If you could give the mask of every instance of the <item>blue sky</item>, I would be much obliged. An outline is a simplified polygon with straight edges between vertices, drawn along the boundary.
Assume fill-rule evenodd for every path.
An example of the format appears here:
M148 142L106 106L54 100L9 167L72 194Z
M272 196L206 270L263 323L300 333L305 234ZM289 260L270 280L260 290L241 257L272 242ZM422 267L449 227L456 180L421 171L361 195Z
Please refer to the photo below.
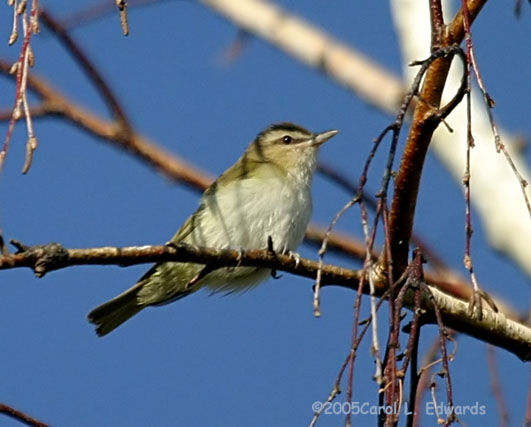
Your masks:
M171 305L145 311L104 339L98 339L85 317L89 310L133 284L148 266L129 267L78 267L55 272L38 281L29 270L3 271L0 275L1 375L0 400L56 426L129 425L263 426L307 424L312 416L311 403L327 397L350 343L354 292L332 287L322 290L322 318L313 318L311 282L287 274L243 295L224 297L199 293ZM260 40L251 39L237 61L225 65L221 57L236 35L236 28L197 3L167 1L159 5L130 11L131 36L123 38L116 15L101 19L72 31L113 87L138 131L215 176L232 164L257 132L272 122L290 120L316 131L337 128L342 132L321 151L321 158L356 180L374 138L392 120L316 72L305 67ZM58 241L68 247L158 244L167 241L197 205L198 195L184 186L170 182L130 156L54 118L36 121L39 145L30 174L21 176L26 130L18 124L0 181L0 218L5 237L31 244ZM478 60L486 83L496 102L495 116L511 133L530 135L529 115L531 46L529 36L531 13L526 3L520 21L514 18L511 2L489 2L473 29ZM400 59L387 3L367 1L284 1L279 4L315 23L399 75ZM464 204L461 191L434 157L429 155L420 192L416 227L451 266L463 272ZM489 390L485 345L461 336L456 359L451 365L456 404L486 404L488 417L464 417L467 425L488 425L497 419L496 404ZM102 115L108 115L106 107L58 42L44 29L33 42L37 71L74 99ZM473 246L476 272L487 290L502 296L520 311L528 308L530 281L505 259L489 249L476 216ZM500 350L497 355L502 384L513 423L519 425L524 413L529 369L511 354ZM314 221L326 225L349 197L318 176L314 186ZM376 391L368 341L364 342L356 365L354 401L376 403ZM338 228L360 236L359 211L355 209L340 222ZM7 40L10 29L10 8L0 6L0 40ZM2 107L11 106L14 86L4 78L0 82ZM42 2L60 17L73 10L71 1ZM378 156L369 189L378 187L383 156ZM331 414L321 418L320 426L342 425L344 418ZM1 57L15 59L18 47L0 44ZM435 328L427 327L422 336L423 349L432 343ZM328 261L354 267L358 264L329 255ZM317 258L314 248L300 247L302 255ZM369 417L356 417L358 425L374 421ZM0 418L0 425L17 425L4 418ZM77 1L79 9L92 1Z

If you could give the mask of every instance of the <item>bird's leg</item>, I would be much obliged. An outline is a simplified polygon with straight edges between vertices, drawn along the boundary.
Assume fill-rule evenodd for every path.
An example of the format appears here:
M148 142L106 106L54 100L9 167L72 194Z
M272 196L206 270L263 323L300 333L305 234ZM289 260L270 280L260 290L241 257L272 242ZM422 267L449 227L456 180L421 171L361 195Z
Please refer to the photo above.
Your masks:
M272 256L276 258L277 255L275 250L274 249L272 237L269 234L267 241L267 250ZM278 279L283 276L278 274L276 269L271 269L271 277L275 279Z
M498 312L498 308L493 300L490 295L477 286L474 286L473 292L469 300L469 304L468 308L469 314L475 316L479 319L481 319L483 315L483 308L482 301L485 301L488 305L494 312Z

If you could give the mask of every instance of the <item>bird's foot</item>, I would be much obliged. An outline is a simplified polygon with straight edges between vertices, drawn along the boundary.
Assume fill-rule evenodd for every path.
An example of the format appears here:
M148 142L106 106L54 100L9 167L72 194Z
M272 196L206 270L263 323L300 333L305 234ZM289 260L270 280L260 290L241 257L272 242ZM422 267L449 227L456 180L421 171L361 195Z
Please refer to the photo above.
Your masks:
M490 295L489 295L478 287L476 287L473 292L469 300L468 312L472 316L480 320L483 318L483 301L485 301L488 305L494 312L498 312L498 308L493 300Z

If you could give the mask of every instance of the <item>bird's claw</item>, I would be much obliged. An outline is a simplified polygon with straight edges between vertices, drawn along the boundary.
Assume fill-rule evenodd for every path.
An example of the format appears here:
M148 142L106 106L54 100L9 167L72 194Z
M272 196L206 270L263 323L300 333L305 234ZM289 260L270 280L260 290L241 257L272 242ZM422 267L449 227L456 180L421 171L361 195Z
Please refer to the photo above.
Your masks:
M290 259L294 259L295 263L295 268L299 268L298 267L301 261L301 259L300 255L296 252L289 250L286 252Z
M469 304L468 308L469 314L481 320L483 316L483 301L485 301L494 312L498 312L498 309L492 298L484 291L478 288L474 289L472 295L469 300Z
M241 265L242 261L244 252L244 249L242 248L238 248L240 249L236 249L237 255L236 261L237 261L236 267L242 266Z

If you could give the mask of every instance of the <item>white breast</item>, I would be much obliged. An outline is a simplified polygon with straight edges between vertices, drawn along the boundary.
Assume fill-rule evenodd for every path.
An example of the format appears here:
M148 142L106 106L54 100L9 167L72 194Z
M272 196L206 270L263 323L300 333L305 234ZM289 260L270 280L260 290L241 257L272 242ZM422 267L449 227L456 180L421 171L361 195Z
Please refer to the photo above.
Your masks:
M287 179L279 174L273 173L269 176L260 178L260 182L255 178L242 179L226 186L219 186L214 195L205 196L203 206L197 226L187 242L203 246L241 249L262 249L267 247L268 236L272 238L274 249L278 251L295 250L302 241L311 215L311 198L309 184Z

